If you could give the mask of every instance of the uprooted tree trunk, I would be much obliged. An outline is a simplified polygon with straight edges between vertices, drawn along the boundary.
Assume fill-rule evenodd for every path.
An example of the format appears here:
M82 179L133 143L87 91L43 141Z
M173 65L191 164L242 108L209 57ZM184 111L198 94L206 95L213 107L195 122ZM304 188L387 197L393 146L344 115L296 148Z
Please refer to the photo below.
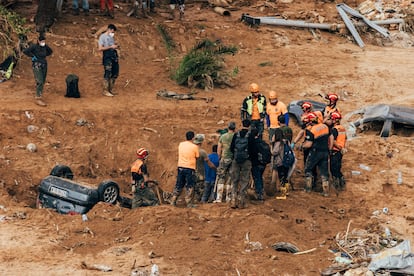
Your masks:
M56 16L57 8L56 10L57 4L57 0L40 0L35 18L36 27L36 31L40 33L44 32L53 25Z

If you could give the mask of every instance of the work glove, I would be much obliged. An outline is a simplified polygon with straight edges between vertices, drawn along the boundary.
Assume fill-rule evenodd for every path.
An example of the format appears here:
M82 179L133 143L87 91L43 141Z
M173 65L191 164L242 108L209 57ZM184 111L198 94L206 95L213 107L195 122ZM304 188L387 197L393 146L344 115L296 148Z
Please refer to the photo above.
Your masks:
M38 60L36 56L33 56L32 59L32 61L37 61Z
M295 147L295 143L293 141L290 146L293 151Z

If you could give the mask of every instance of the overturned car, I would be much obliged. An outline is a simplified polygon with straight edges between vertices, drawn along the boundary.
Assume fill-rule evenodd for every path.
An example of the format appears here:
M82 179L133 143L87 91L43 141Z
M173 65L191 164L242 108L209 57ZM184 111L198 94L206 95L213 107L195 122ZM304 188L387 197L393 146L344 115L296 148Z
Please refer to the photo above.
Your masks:
M288 106L287 105L288 112L290 116L291 117L295 118L297 122L301 127L303 123L301 119L302 113L303 115L302 105L304 102L308 102L312 104L313 111L321 111L321 112L325 109L326 105L327 104L311 100L297 100L290 102Z
M347 114L344 118L348 121L352 121L349 126L350 131L353 132L358 128L363 129L363 127L369 124L380 124L381 127L380 134L381 137L389 137L393 129L404 127L405 128L414 128L414 108L406 107L402 106L398 106L383 104L369 106L359 109ZM352 116L359 115L360 118L356 120L352 120Z

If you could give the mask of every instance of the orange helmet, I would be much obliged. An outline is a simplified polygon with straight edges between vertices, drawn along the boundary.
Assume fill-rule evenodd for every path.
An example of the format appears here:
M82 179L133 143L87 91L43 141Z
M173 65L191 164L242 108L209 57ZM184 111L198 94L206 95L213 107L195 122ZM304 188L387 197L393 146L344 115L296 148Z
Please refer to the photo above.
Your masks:
M269 92L269 98L270 100L274 100L278 98L277 92L272 90L272 91Z
M303 108L301 109L305 111L307 110L309 111L312 107L312 103L308 102L303 102L301 108Z
M332 120L340 120L342 117L340 113L336 111L334 113L333 111L330 115L330 116Z
M334 102L338 101L339 98L337 94L333 93L328 93L326 97L329 101Z
M258 84L254 83L252 83L249 85L249 89L251 93L254 93L259 92L259 88Z
M140 159L145 159L143 160L147 159L149 154L148 150L147 150L144 148L139 148L136 152L137 157Z

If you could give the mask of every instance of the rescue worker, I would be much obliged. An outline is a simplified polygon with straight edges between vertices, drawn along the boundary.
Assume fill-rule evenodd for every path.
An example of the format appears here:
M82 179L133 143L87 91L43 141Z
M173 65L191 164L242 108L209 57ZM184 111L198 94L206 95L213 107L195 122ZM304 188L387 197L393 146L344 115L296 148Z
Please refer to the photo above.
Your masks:
M233 154L233 158L231 170L231 176L233 184L232 194L232 198L230 204L232 208L247 208L246 201L246 192L249 185L251 168L252 167L251 158L253 154L253 146L254 138L250 133L249 126L250 128L250 120L246 119L242 121L242 129L236 133L234 135L230 146L230 150Z
M36 104L40 106L44 106L48 105L42 99L44 85L46 81L48 66L46 58L53 53L52 49L46 44L46 38L42 33L38 38L38 43L30 45L29 47L23 50L23 53L28 56L32 59L32 68L34 76L36 83L36 91L35 96Z
M269 141L273 141L272 139L274 135L275 129L280 127L279 118L280 115L283 115L285 118L285 125L288 126L289 122L289 116L286 105L282 102L278 100L278 96L276 92L272 90L272 91L269 92L269 102L267 103L266 110L266 124L268 128L269 136Z
M329 103L322 112L324 116L324 123L325 121L330 119L330 115L335 111L341 113L339 108L336 105L339 98L337 94L333 93L328 93L325 98L330 101L329 102Z
M100 35L98 44L99 42L98 50L103 52L104 79L103 86L103 95L106 96L112 97L116 94L113 89L115 81L119 74L119 70L118 55L117 50L119 46L115 43L114 36L117 29L115 25L109 24L106 31Z
M205 138L204 134L197 134L193 140L193 143L198 146L199 153L199 157L196 160L196 169L195 173L196 179L194 190L194 193L196 201L200 202L203 194L205 178L205 168L204 163L205 163L212 169L216 170L216 166L209 160L207 152L203 149L201 147L202 143L204 142Z
M303 138L305 134L305 131L306 125L302 123L305 121L308 121L308 114L312 112L313 112L318 116L318 118L319 122L323 122L323 116L321 112L319 111L314 112L313 110L313 104L310 102L305 101L305 102L302 103L301 108L303 112L301 116L302 125L302 129L297 135L291 144L292 149L294 149L295 145ZM306 162L306 158L305 156L305 160Z
M258 84L254 83L249 84L249 88L251 95L245 98L242 104L241 111L241 121L247 119L251 121L251 128L256 128L259 132L259 137L262 138L262 134L264 129L264 121L266 114L266 97L260 93Z
M145 162L149 155L149 151L144 148L139 148L136 152L137 157L136 161L132 164L131 168L132 190L134 194L132 201L132 209L146 206L154 206L159 204L159 202L151 187L148 186L149 174Z
M195 135L193 131L188 131L186 134L186 141L180 143L178 147L178 161L177 178L175 186L173 192L173 196L171 200L171 205L175 206L176 202L184 187L186 188L186 194L185 199L186 203L189 208L193 207L192 201L194 189L195 182L195 178L196 160L199 156L199 149L197 145L193 143L193 139Z
M225 190L226 201L230 202L231 199L232 183L230 175L230 170L233 158L233 154L230 149L230 146L235 132L236 126L236 122L230 122L228 125L228 132L222 135L219 140L217 152L219 156L220 160L219 165L217 169L216 188L216 199L213 203L218 203L222 202L224 190Z
M114 17L114 7L113 0L100 0L100 10L102 15L104 16L108 16L113 19Z
M170 5L169 3L170 11L170 18L172 21L175 17L175 16L174 12L176 7L178 7L179 13L179 19L182 20L184 16L185 6L185 1L183 0L170 0Z
M318 167L322 180L322 196L329 196L329 179L328 162L329 152L333 144L333 137L330 132L329 128L326 124L320 123L316 114L312 112L307 115L307 118L311 127L305 129L305 140L302 146L305 149L309 149L309 153L306 160L305 171L305 191L309 193L312 189L313 181L313 171L315 167Z
M343 153L345 149L347 138L346 133L346 129L339 123L342 117L339 112L335 111L330 114L330 118L332 122L332 128L333 144L332 149L330 152L330 170L333 180L333 185L337 191L344 190L346 185L344 177L341 171L342 165L342 161Z

